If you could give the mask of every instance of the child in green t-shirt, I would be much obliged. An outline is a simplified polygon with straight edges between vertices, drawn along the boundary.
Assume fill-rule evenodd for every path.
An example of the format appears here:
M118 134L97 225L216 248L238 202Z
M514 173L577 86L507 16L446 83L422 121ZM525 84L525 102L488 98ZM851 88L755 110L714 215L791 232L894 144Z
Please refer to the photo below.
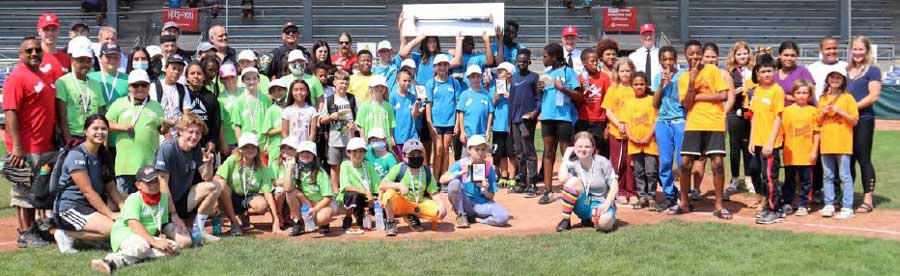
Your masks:
M110 234L111 247L114 252L107 255L102 259L95 259L91 261L92 268L102 273L109 274L120 268L146 260L175 254L178 249L190 245L190 237L179 237L176 244L175 226L169 223L169 194L160 192L160 184L158 172L150 166L140 168L136 176L136 183L139 193L132 193L126 200L117 219L114 224Z
M394 128L396 123L393 110L388 99L387 85L384 77L380 75L374 75L369 82L369 100L360 106L356 116L356 124L363 129L364 133L372 132L375 128L380 128L386 131ZM386 132L387 146L393 148L394 140L390 132Z
M276 159L280 156L280 146L282 142L282 118L283 110L286 105L287 85L282 82L280 78L277 80L273 81L269 87L269 95L271 96L273 103L266 111L265 116L264 128L266 132L265 134L266 138L264 140L267 142L262 152L266 152L269 162Z
M365 160L373 165L374 168L380 177L383 178L393 166L397 164L397 159L392 152L389 151L386 143L386 135L384 129L376 127L368 132L368 141L369 149L365 156Z
M374 200L376 200L381 179L373 167L372 163L365 161L364 157L367 151L365 141L361 138L357 137L352 139L348 142L347 151L350 159L341 163L340 174L340 192L338 196L338 201L342 202L347 212L343 220L342 229L348 229L347 234L362 234L364 210L368 208L373 212ZM356 218L356 224L351 229L353 216Z
M319 233L324 235L330 233L329 224L337 206L334 202L335 193L332 189L328 175L320 166L316 151L316 144L311 141L301 141L296 137L287 137L282 144L282 155L279 161L283 172L279 176L281 181L275 181L283 186L283 192L279 197L285 197L290 210L293 225L289 236L298 236L305 232L306 223L303 219L310 219L318 228ZM307 213L300 213L301 208L305 208Z

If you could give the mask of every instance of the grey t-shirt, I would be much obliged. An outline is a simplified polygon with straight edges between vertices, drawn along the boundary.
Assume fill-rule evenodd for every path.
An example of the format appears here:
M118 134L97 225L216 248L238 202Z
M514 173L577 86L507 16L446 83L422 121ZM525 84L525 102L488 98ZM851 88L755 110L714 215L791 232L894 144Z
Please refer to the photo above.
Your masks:
M181 150L176 139L171 139L161 144L155 157L154 168L168 173L168 184L172 197L173 202L177 202L187 195L193 185L199 183L197 171L202 162L202 156L199 147L196 147L190 151L186 152Z
M102 164L98 157L87 152L83 145L79 145L77 149L70 150L65 159L62 166L62 171L59 178L59 184L63 187L59 198L56 204L60 213L77 206L86 206L91 207L83 193L77 186L72 178L71 173L78 171L86 171L88 175L93 189L105 202L107 195L104 186L102 175Z
M617 185L618 178L613 169L609 160L599 155L595 155L590 169L584 169L579 161L566 160L564 164L570 175L577 177L581 181L582 187L587 186L588 193L590 197L591 201L601 201L605 200L611 185Z
M345 147L350 138L349 126L348 125L351 120L353 120L353 114L349 100L334 93L333 98L334 105L339 112L343 112L341 119L329 122L328 145L331 147ZM330 115L326 108L320 116L324 117Z

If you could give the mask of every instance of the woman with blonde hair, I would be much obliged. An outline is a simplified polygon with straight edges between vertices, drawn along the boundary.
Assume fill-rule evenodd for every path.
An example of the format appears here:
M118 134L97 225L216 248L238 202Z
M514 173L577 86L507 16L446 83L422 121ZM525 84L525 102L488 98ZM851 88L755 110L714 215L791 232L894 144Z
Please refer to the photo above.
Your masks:
M851 175L856 178L855 168L852 164L858 162L861 170L861 181L864 193L863 201L857 209L855 213L868 213L873 211L873 194L876 180L875 171L871 159L873 136L875 125L875 121L873 105L878 99L881 93L882 83L881 79L882 75L880 68L875 65L871 44L868 38L864 36L858 36L850 42L847 89L854 97L857 103L859 119L853 130L853 154L851 158Z
M750 124L750 120L743 115L749 108L745 105L746 95L745 91L749 90L752 84L751 75L755 60L751 58L751 50L748 44L743 41L736 41L729 51L726 61L726 73L731 76L734 89L735 98L735 102L731 109L727 111L727 129L729 137L729 151L731 175L731 182L727 190L729 194L737 192L741 185L739 178L742 159L745 177L744 182L745 187L752 187L752 181L749 175L750 168L749 167L751 155L748 150Z

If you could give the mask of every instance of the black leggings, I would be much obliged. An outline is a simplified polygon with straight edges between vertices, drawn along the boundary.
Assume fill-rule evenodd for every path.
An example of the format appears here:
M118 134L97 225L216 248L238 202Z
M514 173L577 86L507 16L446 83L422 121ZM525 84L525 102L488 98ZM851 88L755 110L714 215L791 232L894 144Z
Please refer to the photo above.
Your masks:
M748 150L749 137L750 133L750 121L734 114L728 114L727 119L727 128L729 136L729 148L730 168L732 180L738 178L740 175L741 160L743 159L744 176L750 176L750 163L751 156Z
M861 181L864 193L870 193L874 191L876 182L876 174L871 159L873 138L875 123L874 119L868 120L860 120L854 128L853 147L853 154L851 158L851 174L853 179L857 179L856 174L855 163L858 162L861 170Z

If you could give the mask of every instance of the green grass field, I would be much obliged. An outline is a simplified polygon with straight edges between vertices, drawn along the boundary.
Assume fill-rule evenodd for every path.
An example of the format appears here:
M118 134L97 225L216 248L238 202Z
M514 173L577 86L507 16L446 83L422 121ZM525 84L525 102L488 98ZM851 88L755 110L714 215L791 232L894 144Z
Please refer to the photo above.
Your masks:
M900 275L900 242L862 238L776 231L717 223L694 223L671 221L654 225L642 225L624 228L612 234L603 234L589 230L558 234L546 234L523 237L472 238L459 240L379 241L341 242L323 240L288 242L277 239L230 238L197 250L188 250L175 257L166 258L125 268L120 272L129 275L275 275L302 273L308 275L599 275L776 275ZM90 275L89 259L102 257L105 252L95 251L63 256L54 248L0 254L2 272L9 275Z

